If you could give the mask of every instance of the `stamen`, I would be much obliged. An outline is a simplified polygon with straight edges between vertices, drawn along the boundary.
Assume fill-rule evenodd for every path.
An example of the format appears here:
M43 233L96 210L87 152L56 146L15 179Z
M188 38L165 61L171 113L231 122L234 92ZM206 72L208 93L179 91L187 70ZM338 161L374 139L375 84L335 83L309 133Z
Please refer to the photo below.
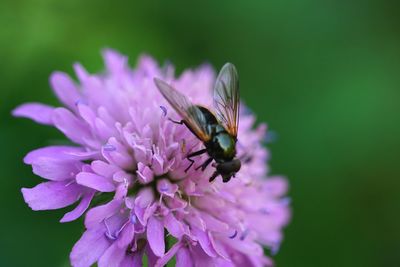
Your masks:
M129 187L129 183L127 178L123 178L124 183L124 187L127 188Z
M181 148L181 152L184 154L186 151L186 143L185 139L182 139Z
M165 116L166 118L167 112L167 108L164 106L160 105L160 109L162 110L164 118Z
M233 239L237 236L238 232L239 231L235 230L234 234L230 236L228 237L232 239Z
M240 105L240 110L243 114L244 115L253 115L254 113L250 108L245 105Z
M240 240L243 241L247 236L249 232L249 231L248 227L247 230L246 228L240 237Z
M271 253L273 257L274 256L279 252L281 243L280 242L276 242L276 243L272 245L271 249Z
M117 239L119 235L125 227L130 221L131 220L129 220L125 222L120 229L116 232L115 236L116 236Z
M104 219L103 221L106 227L106 234L105 232L106 237L107 237L112 240L116 240L119 236L120 234L128 223L132 221L130 220L126 221L121 227L121 228L116 231L114 235L111 232L109 227L107 223L107 220L111 217Z
M135 214L132 214L130 217L130 221L132 224L136 224L137 220L137 216L136 218Z
M110 144L105 144L103 147L104 150L110 152L115 151L116 149L116 147L114 145Z
M269 130L265 135L263 139L263 142L266 144L272 143L276 142L278 138L278 134L275 131Z
M104 222L106 229L106 234L105 232L106 237L107 237L112 240L114 240L118 238L114 236L113 236L110 231L109 227L107 223L107 219L109 218L107 218L102 221Z
M284 197L286 198L282 198L280 201L280 204L284 206L289 206L291 202L291 198L289 197Z
M76 182L74 181L76 180L72 180L66 184L65 187L67 187Z
M79 99L75 101L75 105L77 106L81 104L87 105L85 104L87 104L86 100L83 99Z
M264 208L260 210L261 213L267 215L271 214L270 213L270 211L266 208Z
M168 184L166 183L161 183L160 187L159 188L161 192L165 192L169 191L170 188Z

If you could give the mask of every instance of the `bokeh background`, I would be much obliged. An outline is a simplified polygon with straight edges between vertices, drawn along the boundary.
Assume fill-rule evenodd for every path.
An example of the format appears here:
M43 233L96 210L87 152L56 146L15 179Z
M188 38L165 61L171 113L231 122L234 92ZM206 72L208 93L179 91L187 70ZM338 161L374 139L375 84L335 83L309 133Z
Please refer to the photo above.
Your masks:
M49 74L56 69L72 73L72 62L80 61L91 72L101 71L103 67L100 50L106 47L114 48L129 56L131 65L135 65L138 55L146 51L162 62L170 59L179 71L208 61L219 69L226 60L235 63L240 73L242 98L257 115L259 121L265 121L278 137L269 147L272 151L272 174L286 174L291 184L290 195L293 201L293 220L285 232L286 237L276 261L278 267L400 266L400 120L399 116L400 84L400 5L395 1L370 0L356 1L338 0L204 1L200 3L179 1L97 1L5 0L0 3L0 120L1 173L0 265L13 267L34 266L68 266L68 253L83 230L82 221L65 224L57 223L65 211L32 212L23 201L19 188L33 186L40 181L21 160L28 151L64 138L56 130L22 119L11 118L10 111L19 104L30 100L58 105L48 83Z

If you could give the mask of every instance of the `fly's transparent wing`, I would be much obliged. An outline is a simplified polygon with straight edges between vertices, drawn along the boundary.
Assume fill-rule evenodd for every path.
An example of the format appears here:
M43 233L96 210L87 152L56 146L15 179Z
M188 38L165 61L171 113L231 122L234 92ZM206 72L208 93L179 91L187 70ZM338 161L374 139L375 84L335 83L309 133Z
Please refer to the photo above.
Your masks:
M155 78L154 81L157 87L161 93L164 97L175 110L182 118L186 124L195 135L204 142L209 141L210 137L206 130L206 118L197 106L193 105L188 99L188 98L175 89L165 82L159 79Z
M237 137L238 128L239 120L239 83L238 74L236 69L234 65L230 63L226 63L222 68L216 80L214 88L214 104L217 117L219 121L232 136Z

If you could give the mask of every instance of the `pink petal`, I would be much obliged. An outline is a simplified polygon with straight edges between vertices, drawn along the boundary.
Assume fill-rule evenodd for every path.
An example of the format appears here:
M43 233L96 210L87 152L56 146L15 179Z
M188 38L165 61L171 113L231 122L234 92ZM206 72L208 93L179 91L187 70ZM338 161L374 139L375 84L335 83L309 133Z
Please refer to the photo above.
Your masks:
M92 208L87 212L85 220L85 224L86 228L92 228L103 222L104 219L109 217L119 210L123 201L121 199L117 199L111 201L106 204Z
M126 247L122 247L122 248L117 245L117 242L114 242L105 252L100 258L98 262L98 267L119 267L125 255L126 251Z
M78 160L82 158L75 156L79 153L83 153L84 152L83 148L78 147L66 146L47 146L49 147L45 147L34 150L30 152L26 155L24 159L24 163L28 164L32 164L33 163L38 159L42 157L52 158L65 159L71 159L69 160L76 159Z
M77 89L75 84L72 80L67 74L60 72L55 72L51 75L50 79L50 83L55 93L62 103L63 103L68 107L75 110L77 101L80 100L81 97Z
M155 174L158 175L163 175L161 174L165 173L164 171L164 161L160 155L159 154L155 154L153 157L152 168Z
M172 258L182 246L182 243L180 242L178 242L172 246L168 251L168 252L164 254L161 258L158 259L154 267L161 267L166 265Z
M199 244L198 246L191 247L191 253L193 261L194 262L196 263L196 266L215 266L215 258L212 258L206 254Z
M124 258L121 262L119 267L124 267L143 266L142 262L141 261L138 263L133 262L135 261L134 256L127 253L126 254Z
M146 184L152 181L154 176L153 172L152 171L147 165L145 165L141 162L139 162L138 165L138 171L137 169L138 178L141 183Z
M286 180L284 178L280 177L269 177L264 183L263 189L268 192L269 196L272 197L279 197L283 195L287 192L288 188L288 184Z
M82 188L76 184L69 184L66 182L51 181L39 184L33 188L23 188L21 189L25 202L34 210L40 210L57 209L65 207L70 205L77 201L82 192Z
M263 249L261 245L257 243L253 242L249 242L245 240L235 239L231 239L228 245L234 249L239 251L246 255L252 255L259 256L263 255Z
M135 231L134 223L133 225L130 220L125 226L121 234L119 239L118 239L117 243L119 247L127 247L132 241L134 237Z
M164 217L164 225L165 227L171 235L179 239L184 234L184 230L181 222L176 219L175 217L171 212Z
M102 154L105 159L107 159L107 161L116 165L122 169L131 169L135 166L132 157L127 150L127 148L122 144L114 137L111 137L106 145L102 147Z
M159 257L156 256L153 252L148 243L147 244L145 248L145 251L147 256L148 262L148 266L150 266L154 267Z
M134 208L135 214L139 220L143 225L146 225L148 216L146 219L145 217L145 213L146 211L154 201L154 193L152 189L150 188L143 188L143 189L139 191L136 198L134 204L135 202Z
M84 160L92 160L98 158L100 154L100 151L99 151L93 150L95 151L83 151L67 152L65 153L75 159L83 161Z
M183 247L177 252L176 257L176 263L175 267L192 267L194 266L193 263L189 250L187 248Z
M84 121L89 124L91 128L94 128L94 123L96 116L95 112L87 105L83 103L80 103L77 105L79 114Z
M212 257L216 257L216 252L213 247L211 243L208 235L207 232L205 232L201 230L196 227L192 227L194 228L192 229L195 236L198 240L201 246L206 254Z
M92 173L86 172L85 172L81 172L76 176L76 180L78 184L83 185L101 192L111 192L115 190L115 186L112 181L108 178Z
M103 52L103 57L104 57L107 70L114 74L117 74L124 71L127 67L127 63L128 61L126 56L124 56L117 52L111 49L105 49Z
M228 224L217 219L213 216L208 213L204 212L201 212L201 216L204 221L206 225L206 229L211 230L209 231L214 231L222 233L226 233L229 229L229 228Z
M90 193L85 194L78 206L73 210L65 214L61 220L59 221L63 223L65 222L69 222L74 220L80 217L87 209L94 195L95 191L91 191Z
M211 232L208 232L208 236L212 246L218 255L222 258L228 261L230 261L230 257L224 246L220 243L218 239L216 240L215 241L213 234L212 236Z
M165 252L164 230L164 228L162 222L154 216L153 216L149 218L147 226L147 237L150 247L156 256L163 256Z
M86 125L80 120L70 111L64 108L57 108L54 112L52 118L54 125L70 139L75 142L81 144L85 144L85 141L90 140L91 136L88 126Z
M110 125L106 124L104 121L97 117L94 122L97 135L97 136L103 140L108 141L106 140L115 135L117 135L116 129L114 127L110 127Z
M79 63L75 63L73 66L75 73L81 83L83 83L89 76L89 75L85 68Z
M91 163L91 167L92 169L95 173L104 177L110 178L114 175L113 174L120 170L119 168L114 165L106 163L106 162L100 160L96 160Z
M66 160L55 158L42 157L35 160L32 164L33 173L44 178L55 181L62 181L68 179L74 178L77 173L82 169L83 163L76 161L70 160Z
M71 263L73 267L89 267L93 265L106 250L110 245L110 241L106 238L103 227L100 227L96 229L88 230L84 233L80 239L74 246L70 255Z
M162 179L157 182L157 189L160 194L169 196L170 197L174 197L175 193L177 192L179 188L177 184L173 184L171 183L166 179Z
M54 111L54 107L38 103L28 103L21 105L12 111L12 115L16 117L21 117L28 118L38 123L48 125L52 125L52 119L51 119L53 111Z
M142 266L143 266L143 259L144 249L143 249L139 251L136 251L133 256L133 261L131 261L131 265L127 266L128 267L139 266L137 267Z

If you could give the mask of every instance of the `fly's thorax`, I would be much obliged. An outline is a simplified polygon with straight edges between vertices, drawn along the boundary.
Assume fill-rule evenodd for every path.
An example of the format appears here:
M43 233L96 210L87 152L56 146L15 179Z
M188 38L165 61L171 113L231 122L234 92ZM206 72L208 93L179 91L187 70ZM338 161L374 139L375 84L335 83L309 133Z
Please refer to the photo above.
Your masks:
M221 132L216 132L206 146L207 146L208 152L212 158L213 157L217 162L220 161L228 161L234 158L236 154L236 150L235 148L236 142L234 138L225 131L219 131Z

